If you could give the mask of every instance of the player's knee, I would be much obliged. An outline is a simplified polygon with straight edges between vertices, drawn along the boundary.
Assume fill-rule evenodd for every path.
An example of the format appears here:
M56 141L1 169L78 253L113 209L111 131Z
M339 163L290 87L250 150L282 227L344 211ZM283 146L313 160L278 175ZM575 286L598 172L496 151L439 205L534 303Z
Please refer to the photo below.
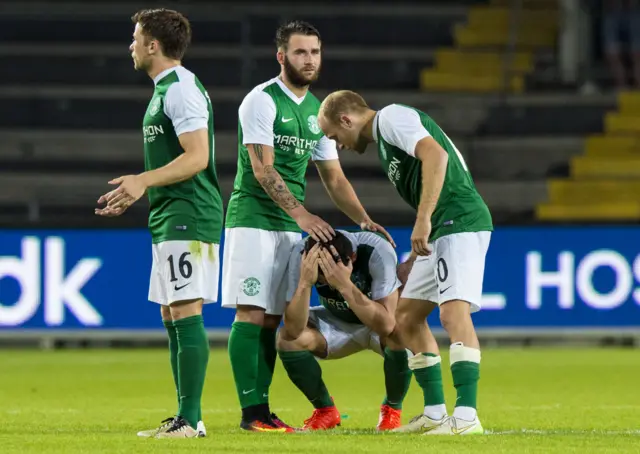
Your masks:
M171 311L169 306L160 306L161 312L161 316L163 321L170 321L172 320Z
M171 303L169 308L171 317L174 320L178 320L186 318L193 316L202 315L203 299L195 299L191 300L178 301Z
M440 320L443 328L450 334L466 330L471 323L470 304L467 302L459 300L453 300L442 304L440 307Z
M236 311L235 321L238 322L249 323L254 324L260 326L264 326L265 316L265 309L255 306L238 305Z
M301 335L294 337L285 329L280 329L278 333L276 345L278 351L301 351L308 350L308 342L305 342L305 336Z
M276 315L264 314L263 328L270 329L274 329L274 330L278 328L282 319L282 315Z

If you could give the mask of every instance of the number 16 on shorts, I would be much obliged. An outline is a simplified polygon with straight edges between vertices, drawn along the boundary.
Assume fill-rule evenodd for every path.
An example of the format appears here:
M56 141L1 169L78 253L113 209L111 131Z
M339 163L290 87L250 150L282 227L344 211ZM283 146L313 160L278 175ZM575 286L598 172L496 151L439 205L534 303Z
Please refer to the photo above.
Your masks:
M219 245L215 244L196 241L169 241L153 244L153 260L149 292L149 300L163 305L168 305L180 301L199 299L203 299L205 303L217 301L219 273Z

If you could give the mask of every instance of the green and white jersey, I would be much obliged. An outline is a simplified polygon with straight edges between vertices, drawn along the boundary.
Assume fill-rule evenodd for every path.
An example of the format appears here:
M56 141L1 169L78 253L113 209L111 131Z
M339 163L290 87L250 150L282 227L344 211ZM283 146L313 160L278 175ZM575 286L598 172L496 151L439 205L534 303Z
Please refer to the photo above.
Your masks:
M302 99L293 94L279 78L274 78L254 88L244 99L239 109L238 144L238 157L237 172L231 197L227 209L225 228L242 227L256 228L261 230L301 232L295 221L272 200L255 177L246 145L251 144L260 144L273 147L275 156L274 166L283 179L292 194L300 203L304 203L306 183L305 176L309 159L318 160L333 160L338 158L335 142L326 138L317 124L317 115L321 102L309 91Z
M400 287L401 283L397 277L397 256L392 246L383 236L370 232L359 232L353 233L341 231L351 242L357 255L353 267L351 279L358 289L369 298L374 301L387 297ZM345 322L357 324L362 324L340 292L327 285L316 284L316 290L321 304L334 315ZM294 246L289 263L287 295L288 303L292 300L298 285L305 242L304 238Z
M150 204L149 225L153 243L175 240L200 241L207 243L219 243L222 229L223 207L220 190L215 168L214 149L213 111L207 92L194 74L181 66L175 66L164 71L154 78L155 89L143 120L145 170L152 170L165 166L183 153L178 137L182 134L202 129L207 129L209 138L209 162L207 168L185 181L166 186L149 188L147 192Z
M415 157L416 144L423 138L431 137L448 153L448 161L443 188L432 217L431 241L443 236L463 232L493 231L492 219L488 207L478 192L462 155L442 129L425 113L413 108L397 104L392 104L380 110L375 116L373 126L373 137L377 143L379 157L383 168L389 179L403 199L416 210L419 206L422 188L422 162Z

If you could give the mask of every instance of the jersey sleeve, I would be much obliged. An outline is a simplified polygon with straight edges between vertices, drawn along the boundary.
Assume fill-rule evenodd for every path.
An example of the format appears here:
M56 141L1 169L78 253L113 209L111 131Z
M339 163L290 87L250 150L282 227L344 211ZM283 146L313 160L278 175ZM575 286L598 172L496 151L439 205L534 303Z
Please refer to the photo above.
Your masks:
M372 279L371 290L371 296L374 301L384 298L388 296L402 285L397 276L397 256L390 243L385 240L382 240L375 248L369 260L369 268Z
M411 156L415 157L415 149L418 142L425 137L430 137L430 133L426 129L421 123L419 114L414 110L397 104L393 104L382 109L379 115L378 124L380 133L386 142L401 149Z
M338 153L335 141L326 137L327 136L322 136L315 147L312 152L312 160L317 161L330 160L334 160L338 159Z
M300 276L302 257L302 253L304 249L304 239L295 245L291 253L288 266L287 286L286 301L290 303L296 291Z
M252 144L259 144L274 147L274 136L273 129L277 111L276 106L272 98L266 93L262 91L253 91L246 96L239 108L239 121L242 129L243 141L243 145Z
M208 128L209 113L207 100L204 95L194 83L180 82L172 84L167 90L164 100L164 112L171 121L177 137L182 134Z

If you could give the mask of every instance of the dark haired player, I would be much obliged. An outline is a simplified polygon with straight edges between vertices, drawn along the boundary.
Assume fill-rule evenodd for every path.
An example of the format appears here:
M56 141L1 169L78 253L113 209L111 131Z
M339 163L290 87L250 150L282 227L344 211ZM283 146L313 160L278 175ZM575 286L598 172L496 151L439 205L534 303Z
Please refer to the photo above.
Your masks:
M314 160L320 176L332 199L343 212L364 229L384 231L381 227L371 221L346 178L339 163L335 143L324 136L316 121L320 102L308 89L318 77L321 65L321 42L319 32L307 22L295 21L281 26L276 33L277 59L281 68L280 75L255 87L244 99L239 108L238 149L238 169L227 211L225 229L226 238L223 255L222 306L236 309L235 321L232 326L228 349L239 401L242 409L241 427L246 430L290 432L294 430L269 411L269 391L276 360L276 331L284 312L286 293L286 272L291 250L304 231L317 239L327 241L335 234L329 224L303 207L309 158Z
M312 416L306 420L303 428L309 430L331 429L340 424L341 418L322 379L322 371L316 359L338 359L368 349L384 356L384 375L387 395L381 407L378 430L390 430L400 427L402 403L410 383L407 352L389 338L395 327L395 314L401 284L396 275L397 261L395 251L389 242L377 234L369 232L350 233L336 230L336 236L328 243L318 243L312 238L300 241L294 248L289 263L289 287L283 327L279 333L277 346L283 364L291 380L305 395L315 408ZM309 308L312 287L316 288L322 306Z
M105 207L96 210L96 214L104 216L119 216L147 192L150 203L149 226L153 243L153 258L150 282L149 299L161 305L161 315L169 337L170 357L179 406L177 415L166 419L158 428L137 433L143 437L172 438L189 438L204 436L205 430L201 420L201 399L209 356L209 344L202 317L202 305L216 301L218 292L219 254L223 209L214 160L213 110L208 94L196 76L180 64L191 39L191 29L188 20L176 11L160 9L138 11L132 18L135 28L130 49L135 69L146 72L153 81L155 88L143 121L145 173L122 176L108 182L119 187L99 198L98 203L106 203Z

